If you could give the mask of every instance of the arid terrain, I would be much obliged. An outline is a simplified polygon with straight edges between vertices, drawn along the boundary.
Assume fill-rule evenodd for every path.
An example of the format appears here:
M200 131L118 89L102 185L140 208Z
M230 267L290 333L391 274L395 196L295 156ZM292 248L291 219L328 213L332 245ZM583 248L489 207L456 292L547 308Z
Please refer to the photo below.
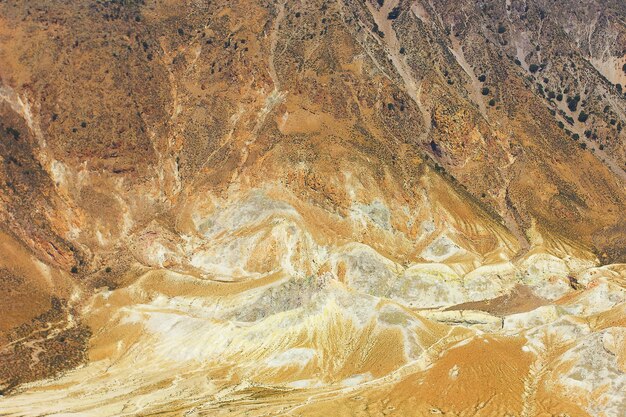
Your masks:
M626 415L626 130L626 2L619 0L352 0L75 0L0 0L0 416L291 416L622 417Z

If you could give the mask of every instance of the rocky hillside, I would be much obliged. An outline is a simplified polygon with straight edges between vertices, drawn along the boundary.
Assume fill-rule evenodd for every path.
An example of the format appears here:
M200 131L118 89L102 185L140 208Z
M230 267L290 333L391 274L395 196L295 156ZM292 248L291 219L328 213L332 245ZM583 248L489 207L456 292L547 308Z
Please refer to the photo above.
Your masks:
M0 407L10 415L183 415L426 415L559 415L619 416L626 406L626 186L626 3L619 1L306 1L34 1L0 2L0 316Z

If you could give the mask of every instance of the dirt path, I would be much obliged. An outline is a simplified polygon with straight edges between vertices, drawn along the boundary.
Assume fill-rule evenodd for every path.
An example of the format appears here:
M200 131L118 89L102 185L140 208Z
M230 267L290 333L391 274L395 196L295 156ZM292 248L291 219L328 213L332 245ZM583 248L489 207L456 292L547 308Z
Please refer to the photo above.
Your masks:
M374 5L368 2L366 4L375 21L379 28L385 35L382 41L385 45L385 50L394 67L402 79L406 92L416 104L422 115L424 122L424 130L420 135L420 141L424 141L430 132L431 128L431 113L424 105L421 100L421 94L422 82L415 79L410 68L405 59L400 53L401 46L397 38L396 33L392 26L393 20L389 20L387 16L392 9L397 6L399 0L387 0L380 9L376 9Z
M280 92L280 83L275 66L276 50L280 26L285 14L285 2L278 3L278 12L273 24L270 39L270 53L268 61L268 70L274 86L273 90L266 96L264 104L258 112L256 118L256 123L248 138L244 141L244 145L241 149L241 158L236 169L231 178L231 183L237 188L239 176L244 166L248 159L250 151L249 150L250 146L255 143L259 133L262 128L269 113L286 98L286 92Z
M279 81L275 67L275 56L276 48L278 40L278 33L280 26L280 24L284 18L285 10L285 2L278 3L278 12L276 18L272 27L272 32L270 37L271 41L270 45L269 68L269 72L271 77L274 84L274 90L278 91L280 87Z
M483 97L481 93L482 85L475 74L472 68L466 60L463 51L462 47L455 36L450 36L450 39L452 47L448 48L455 58L457 62L466 73L470 79L470 82L466 84L467 89L473 102L477 105L480 112L483 117L488 121L488 117Z

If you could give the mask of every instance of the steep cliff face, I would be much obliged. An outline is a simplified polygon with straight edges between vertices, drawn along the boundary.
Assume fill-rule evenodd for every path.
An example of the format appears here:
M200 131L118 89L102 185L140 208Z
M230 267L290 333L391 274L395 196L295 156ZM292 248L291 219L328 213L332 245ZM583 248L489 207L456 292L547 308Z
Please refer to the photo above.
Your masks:
M512 2L338 1L241 1L205 2L164 1L30 2L0 4L0 279L2 286L0 337L0 404L12 415L80 413L87 415L144 415L152 413L203 415L317 415L332 411L347 415L450 413L454 415L537 415L541 412L617 416L626 404L624 315L626 238L626 134L625 9L622 2Z

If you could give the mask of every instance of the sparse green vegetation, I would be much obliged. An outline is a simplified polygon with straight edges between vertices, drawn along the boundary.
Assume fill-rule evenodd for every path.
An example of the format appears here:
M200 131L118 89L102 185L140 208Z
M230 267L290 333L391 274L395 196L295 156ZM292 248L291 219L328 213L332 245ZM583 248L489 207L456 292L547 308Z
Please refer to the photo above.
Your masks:
M379 26L375 23L374 23L372 31L377 34L379 37L384 38L384 32L382 32L379 28Z
M577 95L574 97L573 98L568 96L567 100L568 108L571 112L575 112L577 109L578 104L580 100L580 95Z
M400 13L400 7L394 7L388 14L387 19L392 20L393 20L397 19Z
M12 127L7 127L5 130L7 134L12 135L14 140L18 140L20 137L20 132L14 128Z

